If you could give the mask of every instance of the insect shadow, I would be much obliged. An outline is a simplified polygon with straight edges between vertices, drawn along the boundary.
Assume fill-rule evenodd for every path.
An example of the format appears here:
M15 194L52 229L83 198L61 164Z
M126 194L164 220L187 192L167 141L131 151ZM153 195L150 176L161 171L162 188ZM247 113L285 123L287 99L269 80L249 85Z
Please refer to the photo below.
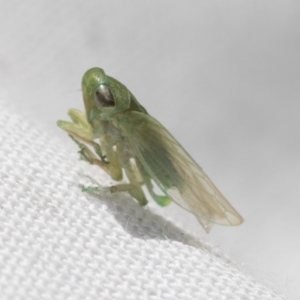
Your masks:
M93 197L90 197L89 201L93 203L97 208L106 210L117 222L118 224L122 226L125 232L135 238L146 240L150 239L167 240L194 247L213 254L217 257L221 258L227 262L229 261L223 255L219 253L219 249L212 246L204 239L200 237L196 237L184 232L183 230L170 221L166 220L163 216L156 214L151 207L147 206L143 207L129 195L125 193L112 194L106 193L98 194L92 193Z

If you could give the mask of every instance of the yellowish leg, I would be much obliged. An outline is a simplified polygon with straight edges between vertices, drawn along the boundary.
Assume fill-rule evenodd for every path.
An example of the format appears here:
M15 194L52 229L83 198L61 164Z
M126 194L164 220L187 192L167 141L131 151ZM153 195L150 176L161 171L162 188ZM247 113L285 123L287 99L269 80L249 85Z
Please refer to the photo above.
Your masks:
M141 186L142 183L139 180L135 171L128 161L124 166L126 175L130 183L130 184L133 188L130 190L127 191L140 203L141 207L142 206L146 205L148 202L142 189Z
M129 192L140 204L142 206L146 205L148 202L145 198L140 195L140 191L137 188L137 186L130 184L117 184L119 185L114 185L109 187L93 186L84 187L83 186L82 191L87 192L108 192L112 193L123 192ZM139 195L139 199L138 197Z
M70 135L73 140L79 145L80 149L79 153L80 153L82 158L89 162L91 164L97 165L103 169L109 176L110 174L110 172L109 163L103 161L98 159L96 155L85 145L76 140L72 135Z
M142 165L138 159L136 162L139 170L143 179L143 181L145 184L150 194L157 204L161 206L165 206L169 205L172 201L168 196L164 195L156 195L158 194L154 193L154 189L153 185L151 181L151 178Z
M113 143L109 136L102 135L101 140L101 144L109 161L106 161L101 149L100 145L93 141L94 137L92 126L88 122L85 114L77 110L71 109L68 113L73 122L61 121L57 122L58 126L69 133L70 137L77 143L80 148L81 157L90 163L100 167L115 180L122 180L122 165L120 159L120 153L113 150ZM128 167L125 168L128 179L131 183L127 184L120 184L109 187L103 187L99 186L95 187L83 187L83 191L88 192L110 191L111 193L127 191L142 205L146 205L147 201L139 183L128 162ZM87 144L93 148L100 159L86 146Z

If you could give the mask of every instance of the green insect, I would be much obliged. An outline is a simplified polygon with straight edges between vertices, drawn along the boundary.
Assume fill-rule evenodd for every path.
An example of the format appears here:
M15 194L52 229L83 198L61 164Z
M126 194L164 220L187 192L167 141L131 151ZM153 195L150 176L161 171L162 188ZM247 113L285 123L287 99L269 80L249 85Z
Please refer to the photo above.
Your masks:
M67 132L74 141L79 145L81 157L91 164L99 166L116 181L122 181L124 169L128 183L122 183L109 187L94 186L88 187L83 187L83 191L92 192L102 191L119 192L127 191L143 206L147 204L147 200L143 191L142 186L146 187L153 198L159 205L164 206L174 202L195 215L201 225L208 233L214 223L224 225L240 225L244 220L219 191L200 167L166 129L162 124L148 114L144 107L140 105L131 92L121 83L115 79L106 75L102 68L92 68L85 73L82 82L82 90L86 114L71 108L68 113L73 122L57 121L58 126ZM164 195L157 195L154 191L154 183L160 188Z

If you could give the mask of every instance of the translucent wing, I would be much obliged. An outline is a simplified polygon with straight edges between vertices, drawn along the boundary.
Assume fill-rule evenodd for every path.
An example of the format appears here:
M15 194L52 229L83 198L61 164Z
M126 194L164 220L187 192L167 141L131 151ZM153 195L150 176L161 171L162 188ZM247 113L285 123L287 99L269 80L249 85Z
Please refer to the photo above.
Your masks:
M120 128L129 139L136 154L146 170L156 183L174 202L193 213L208 233L214 223L225 225L239 225L244 220L230 204L215 186L201 168L166 129L156 120L147 114L141 113L134 111L128 111L118 121Z

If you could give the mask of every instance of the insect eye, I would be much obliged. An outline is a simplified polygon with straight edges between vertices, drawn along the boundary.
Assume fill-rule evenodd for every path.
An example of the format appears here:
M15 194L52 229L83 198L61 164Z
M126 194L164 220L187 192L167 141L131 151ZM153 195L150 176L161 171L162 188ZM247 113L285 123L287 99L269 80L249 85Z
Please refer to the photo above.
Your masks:
M110 87L108 87L104 85L100 85L96 91L95 94L95 100L98 105L102 107L111 107L115 105L114 97L113 96L109 88Z

